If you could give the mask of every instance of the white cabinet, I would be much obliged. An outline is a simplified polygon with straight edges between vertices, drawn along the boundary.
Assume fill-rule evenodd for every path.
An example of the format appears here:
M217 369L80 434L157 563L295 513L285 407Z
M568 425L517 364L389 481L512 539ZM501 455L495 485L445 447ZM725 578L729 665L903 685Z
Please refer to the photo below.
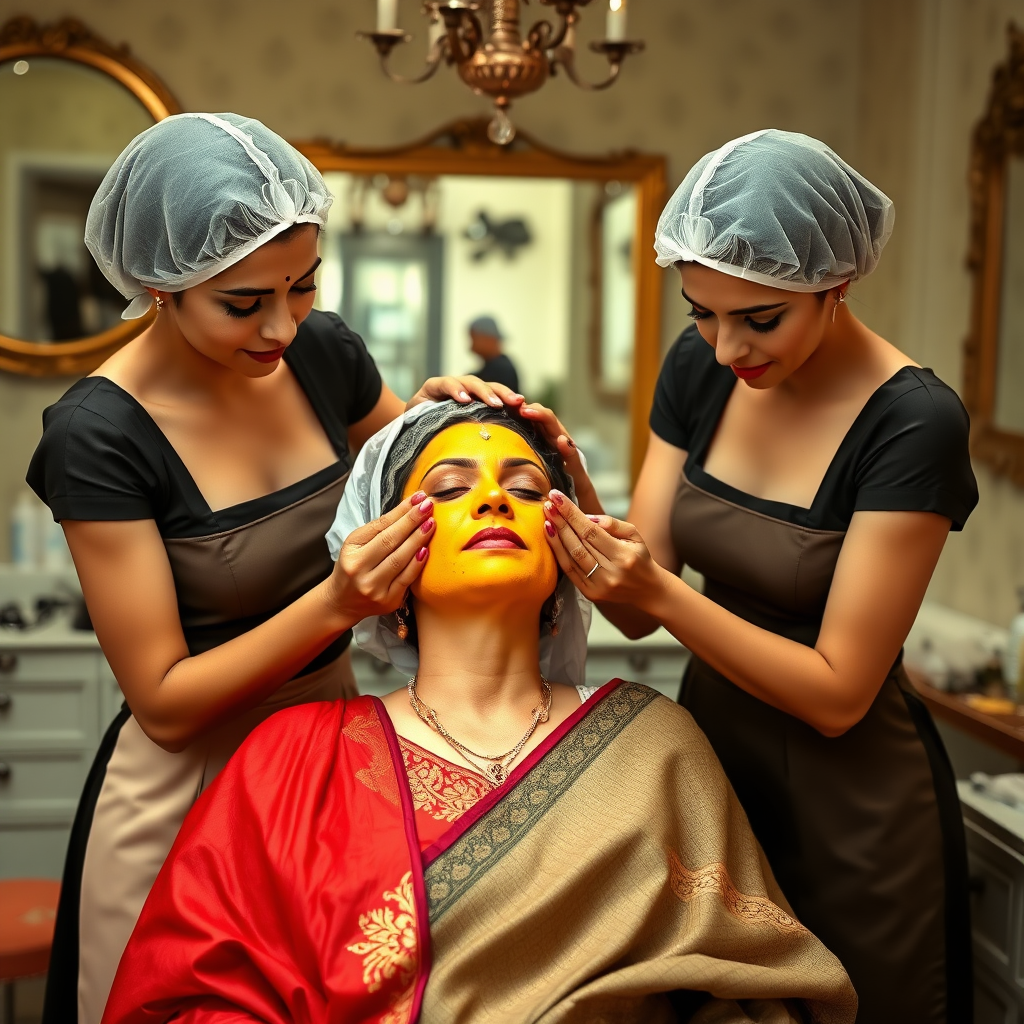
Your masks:
M0 635L0 877L30 876L60 878L68 836L82 788L106 720L99 685L106 665L93 634L76 634L63 623L33 632Z

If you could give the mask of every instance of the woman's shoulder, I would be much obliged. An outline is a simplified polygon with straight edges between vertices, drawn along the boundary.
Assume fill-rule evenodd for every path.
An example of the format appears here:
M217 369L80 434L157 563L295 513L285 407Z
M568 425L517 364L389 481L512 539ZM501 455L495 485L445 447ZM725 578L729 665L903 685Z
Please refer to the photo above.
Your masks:
M866 426L877 435L875 440L883 440L887 437L901 435L914 428L927 428L936 441L949 442L959 440L966 444L970 425L969 415L955 390L943 381L930 369L908 364L900 369L878 388L873 397L874 412Z

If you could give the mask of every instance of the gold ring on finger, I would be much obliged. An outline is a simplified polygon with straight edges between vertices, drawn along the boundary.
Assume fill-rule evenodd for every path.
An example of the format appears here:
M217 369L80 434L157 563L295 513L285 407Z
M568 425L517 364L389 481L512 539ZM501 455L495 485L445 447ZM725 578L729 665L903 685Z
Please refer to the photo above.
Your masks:
M595 560L595 565L591 569L586 575L586 579L588 579L593 576L593 575L600 567L600 563Z

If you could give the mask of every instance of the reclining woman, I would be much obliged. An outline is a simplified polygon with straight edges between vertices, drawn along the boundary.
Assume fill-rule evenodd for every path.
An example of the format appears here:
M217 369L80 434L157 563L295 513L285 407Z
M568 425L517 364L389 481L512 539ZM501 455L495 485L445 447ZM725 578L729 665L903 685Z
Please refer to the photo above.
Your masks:
M857 1000L839 961L791 915L720 766L686 711L644 686L613 679L595 692L583 685L589 605L558 571L543 506L551 487L572 493L562 459L533 424L485 405L421 404L370 439L360 453L329 539L344 565L374 531L373 520L405 500L432 504L433 539L416 554L421 568L401 609L361 622L355 642L414 674L407 687L385 697L312 704L281 711L254 732L188 816L122 958L103 1021L110 1024L242 1022L569 1021L853 1021Z

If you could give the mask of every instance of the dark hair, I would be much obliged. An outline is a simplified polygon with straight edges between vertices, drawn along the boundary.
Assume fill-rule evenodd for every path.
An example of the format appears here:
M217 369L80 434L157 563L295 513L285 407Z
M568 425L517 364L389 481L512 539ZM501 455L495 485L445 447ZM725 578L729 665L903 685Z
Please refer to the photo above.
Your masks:
M401 502L403 492L415 463L429 442L446 428L462 423L493 424L510 430L522 437L542 461L552 487L568 495L573 495L572 482L561 456L536 424L522 419L505 407L495 408L477 401L464 405L445 400L406 426L398 436L386 458L381 481L381 513L391 510ZM417 630L409 596L406 609L400 612L409 630L406 642L415 649L417 645ZM540 624L542 633L550 629L554 618L555 593L545 603L541 611ZM398 621L393 615L387 617L394 631ZM558 581L563 575L559 567Z

